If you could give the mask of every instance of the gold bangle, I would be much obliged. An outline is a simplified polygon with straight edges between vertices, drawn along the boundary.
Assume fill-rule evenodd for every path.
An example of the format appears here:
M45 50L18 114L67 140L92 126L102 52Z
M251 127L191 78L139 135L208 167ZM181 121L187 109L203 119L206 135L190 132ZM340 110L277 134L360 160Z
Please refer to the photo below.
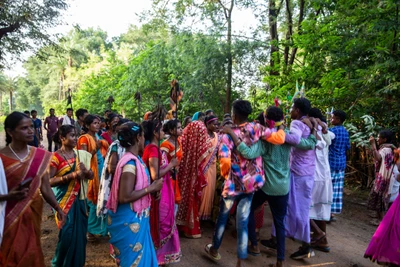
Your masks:
M146 195L148 192L148 188L146 186L145 191Z

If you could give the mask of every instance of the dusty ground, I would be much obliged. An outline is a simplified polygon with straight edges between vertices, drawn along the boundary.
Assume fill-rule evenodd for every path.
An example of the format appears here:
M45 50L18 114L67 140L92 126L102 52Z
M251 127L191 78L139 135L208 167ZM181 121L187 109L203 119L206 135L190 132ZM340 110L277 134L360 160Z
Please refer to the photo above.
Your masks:
M291 260L288 256L297 250L299 244L291 240L287 239L287 246L286 253L287 259L286 266L294 267L299 266L321 266L360 267L377 266L362 257L376 228L368 224L369 219L365 204L365 194L358 194L348 191L344 199L344 212L338 218L338 222L328 225L327 235L331 248L331 253L325 253L316 251L316 256L310 259L299 261ZM236 260L236 241L231 234L231 228L227 229L220 251L222 258L220 262L215 263L208 259L203 250L205 244L210 243L212 236L213 230L212 226L207 224L203 228L203 237L196 240L181 238L181 245L183 256L181 262L170 266L184 267L201 266L235 266ZM49 206L45 205L43 214L42 233L42 245L45 256L46 266L50 266L51 260L53 256L58 238L58 230L55 223ZM102 243L88 243L86 265L87 267L96 266L116 266L109 255L109 246L105 239ZM257 257L250 256L246 262L245 266L266 266L275 261L276 255L262 248L262 255ZM270 230L272 221L268 206L266 206L265 221L263 229L261 231L261 238L267 238L270 236ZM4 132L0 134L0 147L4 146ZM45 139L44 143L47 148L47 142Z
M367 215L368 214L364 205L365 200L360 199L351 194L345 197L344 211L342 215L338 216L338 221L329 225L327 233L331 248L331 253L325 253L316 251L316 256L310 259L299 261L292 260L287 257L287 266L346 266L360 267L375 266L374 264L363 258L363 254L375 229L367 223L370 220ZM206 225L203 229L203 237L196 240L181 238L181 245L183 256L181 262L172 266L180 266L235 266L236 258L236 241L231 235L231 227L227 231L220 252L222 256L222 260L217 263L211 262L203 252L204 245L210 242L212 236L213 230L212 226ZM44 209L42 229L42 244L47 266L50 266L51 259L53 255L58 238L58 231L55 224L54 219L47 217L52 214L48 206ZM86 266L115 266L111 258L108 253L108 244L106 240L103 242L94 244L90 242L87 246L87 257ZM270 253L265 249L262 249L262 255L257 257L249 256L245 266L264 266L275 261L275 255ZM269 236L272 221L268 206L266 208L265 223L260 236L265 238ZM298 244L287 238L287 256L297 250Z

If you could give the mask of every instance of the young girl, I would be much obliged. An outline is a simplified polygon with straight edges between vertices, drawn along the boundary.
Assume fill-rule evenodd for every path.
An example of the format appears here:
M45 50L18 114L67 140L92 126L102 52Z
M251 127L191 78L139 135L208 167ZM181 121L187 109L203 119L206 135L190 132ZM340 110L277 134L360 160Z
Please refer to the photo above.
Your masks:
M160 177L164 179L164 183L159 195L152 195L151 200L151 210L150 214L151 228L151 232L154 245L156 249L157 259L160 266L171 263L180 262L181 252L179 238L179 234L176 227L174 213L174 192L170 175L171 170L178 165L178 161L174 156L169 163L166 154L161 152L158 146L160 141L164 138L164 134L161 123L156 120L142 122L145 135L145 140L150 143L144 148L143 159L150 172L150 177L153 182L159 179Z
M164 133L169 135L169 138L162 142L161 146L161 150L166 153L169 161L175 158L180 162L182 158L182 152L181 147L180 138L182 134L182 126L180 121L176 119L173 119L164 124L163 129ZM179 178L178 172L178 168L176 168L171 170L171 177L174 190L175 198L175 214L176 214L181 198L180 190L178 184Z
M368 204L368 209L375 211L377 216L377 220L370 221L372 222L370 223L377 226L383 218L383 213L387 210L390 192L389 187L393 175L394 161L394 154L393 149L387 146L392 144L393 137L393 133L389 130L383 130L379 133L377 142L379 147L378 151L376 144L375 139L372 135L369 140L372 149L372 153L375 161L376 178L373 186L371 190L369 199Z

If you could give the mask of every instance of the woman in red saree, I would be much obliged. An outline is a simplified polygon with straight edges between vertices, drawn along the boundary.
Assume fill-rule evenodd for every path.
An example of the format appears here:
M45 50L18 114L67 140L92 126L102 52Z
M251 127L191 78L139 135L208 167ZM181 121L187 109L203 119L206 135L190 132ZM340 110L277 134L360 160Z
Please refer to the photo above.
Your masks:
M163 178L163 185L159 194L151 196L150 225L152 238L156 251L157 258L159 267L167 264L179 262L181 257L181 252L178 232L176 226L174 214L174 192L170 175L171 170L178 165L178 161L175 157L169 162L165 153L160 151L159 144L160 140L164 138L164 133L162 129L162 124L156 120L144 121L142 125L144 129L145 139L149 143L145 148L143 154L143 160L148 168L150 173L151 181L155 181L160 178Z
M24 114L19 112L13 112L5 119L6 140L7 146L0 150L0 157L4 164L6 177L7 181L8 191L12 191L18 188L28 188L26 197L20 200L14 200L8 201L6 210L3 241L0 250L2 259L1 266L36 266L40 267L45 266L40 241L41 232L40 227L42 216L43 203L40 192L45 200L58 212L58 221L65 222L65 215L56 200L49 183L49 166L52 154L44 150L28 146L28 143L33 141L34 131L31 119Z
M182 137L182 144L183 156L179 168L179 186L182 198L180 203L176 219L178 224L186 237L191 238L201 238L199 211L202 191L203 187L207 185L204 172L207 162L206 160L208 156L213 150L211 140L208 136L207 129L202 121L195 121L191 123L184 129Z

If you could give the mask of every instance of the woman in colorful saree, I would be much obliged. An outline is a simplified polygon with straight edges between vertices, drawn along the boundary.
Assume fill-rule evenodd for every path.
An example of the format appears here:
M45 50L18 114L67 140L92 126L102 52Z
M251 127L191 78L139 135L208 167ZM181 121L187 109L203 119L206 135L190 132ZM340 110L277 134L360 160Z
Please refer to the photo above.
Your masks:
M115 141L111 143L104 160L104 164L103 169L101 173L100 186L98 198L97 208L96 215L99 217L103 217L107 215L107 211L106 206L109 196L111 189L112 182L115 172L118 161L120 160L125 152L125 148L121 146L119 141L115 139ZM127 119L122 118L118 120L115 129L116 134L120 126L125 123L130 121ZM110 256L115 259L115 255L111 245L110 246Z
M55 255L52 261L52 266L56 267L65 266L72 266L81 267L85 265L87 240L86 236L87 230L88 220L85 200L87 191L87 185L86 181L93 178L93 173L90 169L90 164L91 154L85 151L79 151L73 150L77 142L75 127L71 125L64 125L59 128L58 132L54 137L55 142L62 144L62 147L54 153L50 166L50 184L53 188L53 191L60 206L67 215L66 223L59 233L59 240L56 249Z
M164 133L162 129L162 124L156 120L144 121L142 125L144 129L145 139L149 144L144 148L143 159L150 172L152 183L161 177L164 179L163 186L159 194L151 196L150 226L152 238L156 251L157 258L159 266L172 263L179 262L181 257L181 252L179 238L179 234L176 227L174 212L174 191L170 175L171 170L178 165L178 160L174 157L169 163L166 153L161 151L157 144L164 138Z
M139 155L143 150L144 146L144 137L142 129L137 123L131 122L122 125L118 132L118 136L121 146L125 147L126 152L117 165L107 206L108 212L108 230L111 237L110 242L114 249L115 254L119 262L120 266L125 267L131 266L140 267L156 267L158 264L156 255L150 232L150 205L151 201L150 194L160 191L163 185L163 178L158 179L150 185L150 176L146 167Z
M219 123L217 117L213 115L205 117L205 123L207 130L207 135L212 145L210 149L212 152L207 156L206 160L206 164L203 172L206 178L207 185L203 189L201 202L199 210L200 220L210 220L212 211L215 190L217 177L216 168L217 154L221 138L217 133Z
M87 194L89 211L88 226L88 241L95 241L98 237L105 236L107 232L107 229L101 217L97 217L96 213L99 188L102 167L103 167L104 160L101 154L100 149L102 146L102 142L98 138L96 134L99 130L100 124L99 118L93 115L87 115L84 120L85 130L86 134L80 136L78 140L77 149L89 152L92 156L90 165L90 169L93 171L94 177L89 181Z
M204 174L204 170L207 162L206 159L212 151L212 144L207 132L204 122L200 121L193 121L184 129L182 137L182 144L183 156L179 168L179 185L182 197L179 207L176 219L180 229L187 238L200 238L201 236L199 214L199 209L203 187L207 185L206 178Z
M182 134L182 126L180 121L176 119L172 119L167 122L163 125L163 129L164 133L168 134L170 137L161 143L161 150L165 152L167 156L169 162L171 162L173 158L177 158L179 164L182 158L182 154L181 143L180 138ZM179 176L178 169L176 168L171 171L172 186L174 190L175 202L175 209L174 214L176 215L177 209L178 211L178 206L181 200L181 195L179 187Z
M28 143L33 141L34 132L32 120L24 114L19 112L14 112L7 116L4 124L6 132L6 147L0 150L0 157L4 164L8 189L8 193L17 190L25 193L7 201L3 241L0 248L1 258L1 266L29 266L40 267L45 266L43 254L40 243L40 239L43 202L40 193L43 197L57 212L57 218L60 222L61 227L65 221L65 214L58 204L50 186L49 179L49 167L52 154L44 150L28 146Z
M372 238L366 251L364 255L365 258L369 258L371 261L376 262L381 265L390 266L400 266L400 259L399 255L400 249L400 197L397 197L383 218ZM397 168L400 168L399 152L400 150L396 148L395 153L395 159ZM399 174L394 178L400 181Z

